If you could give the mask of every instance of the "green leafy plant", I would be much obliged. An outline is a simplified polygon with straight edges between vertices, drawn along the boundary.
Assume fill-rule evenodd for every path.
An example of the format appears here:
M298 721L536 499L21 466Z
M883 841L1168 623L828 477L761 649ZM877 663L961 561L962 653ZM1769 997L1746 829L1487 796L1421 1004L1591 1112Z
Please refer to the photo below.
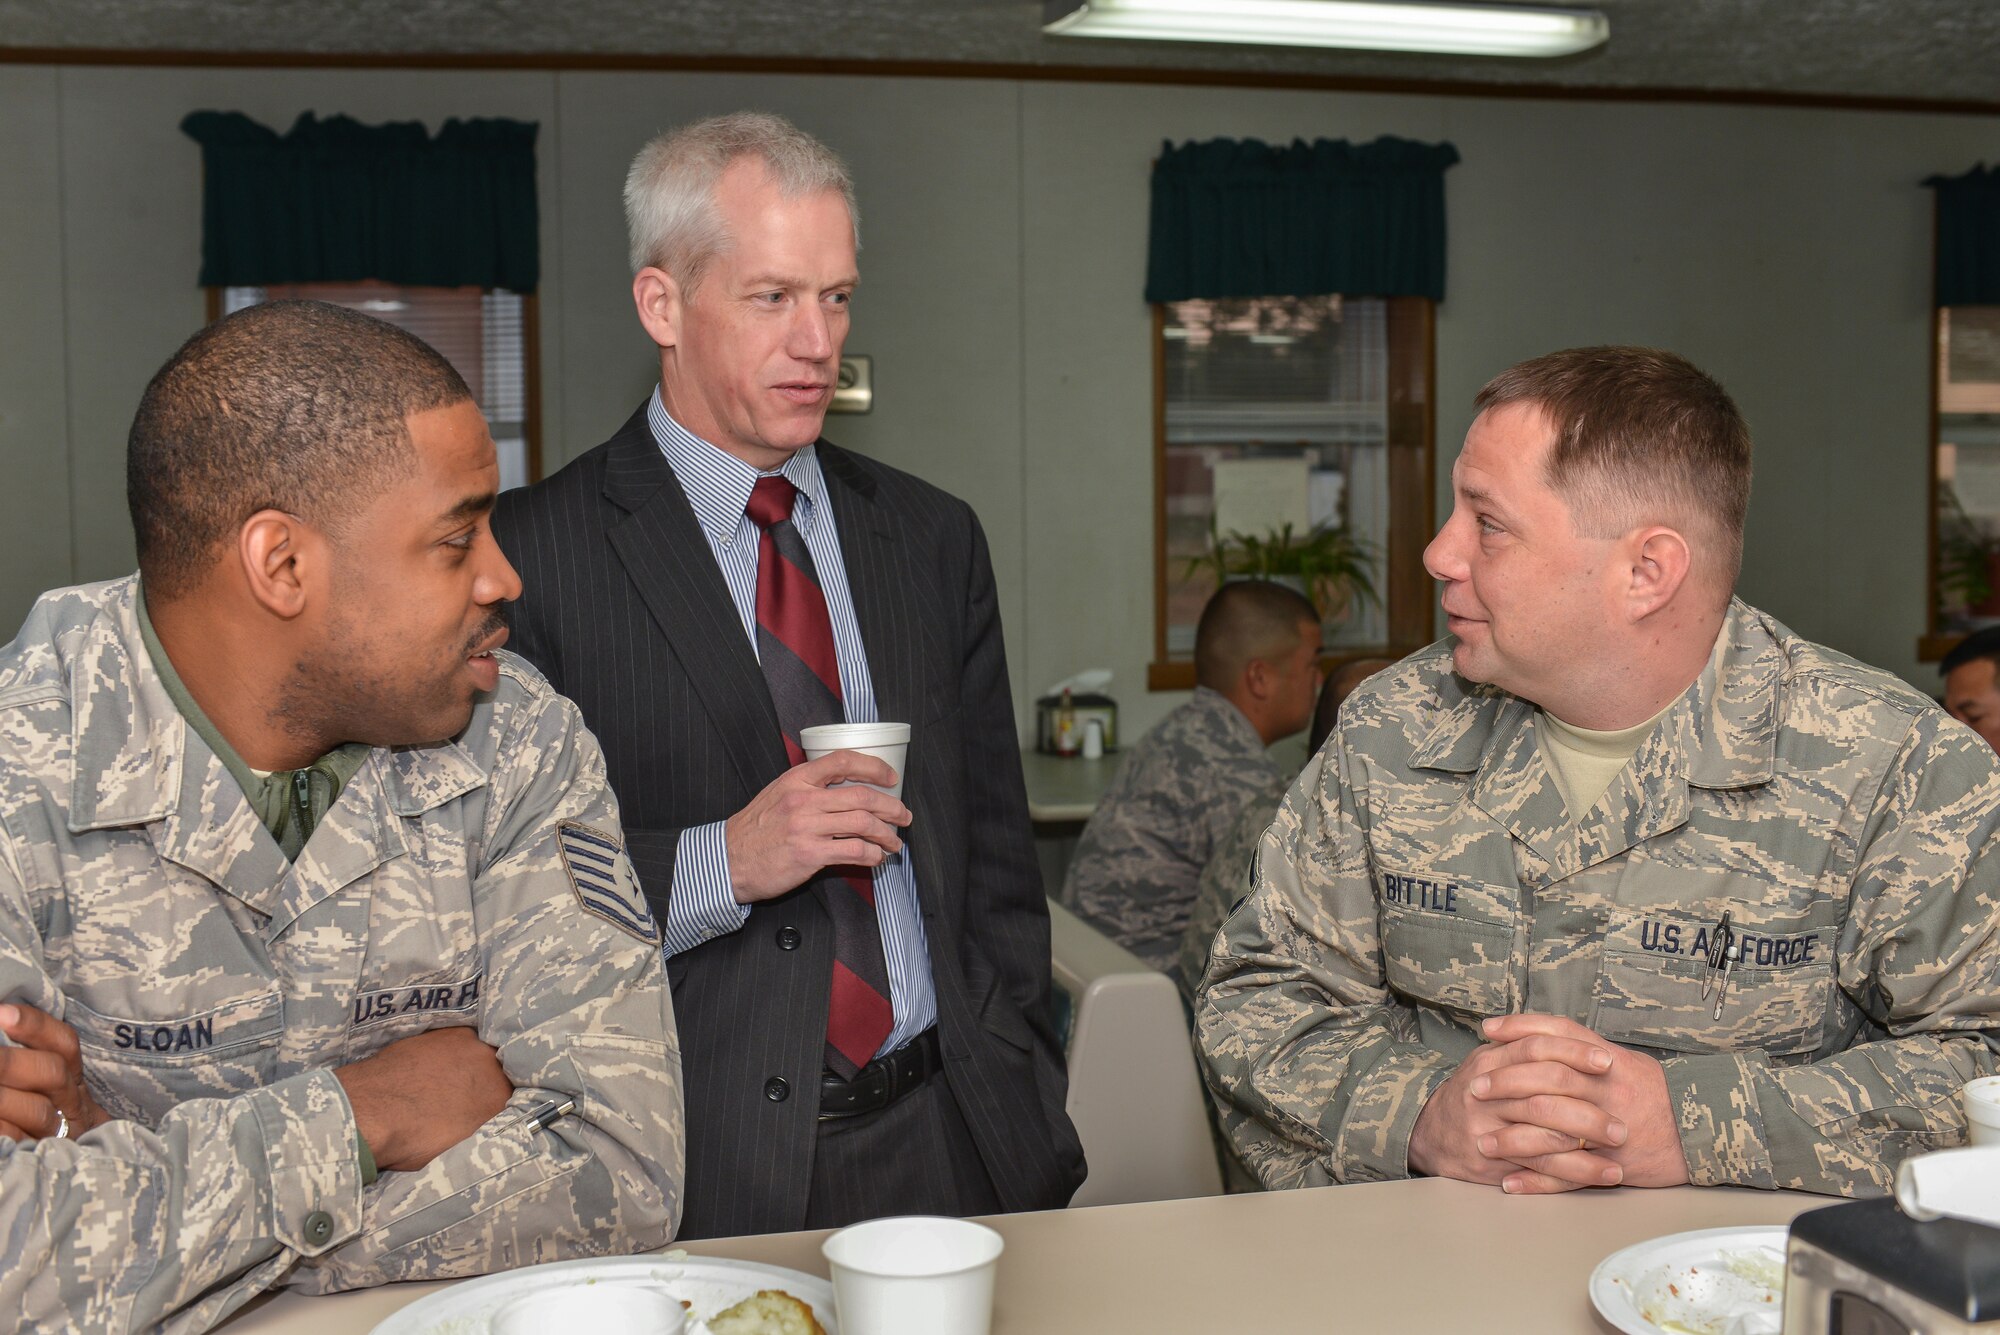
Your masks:
M1987 604L1994 595L1992 580L1993 558L2000 547L1969 515L1949 483L1939 483L1940 512L1937 591L1940 601L1945 607L1978 608Z
M1320 525L1298 535L1289 523L1260 535L1247 535L1233 530L1226 534L1218 533L1211 521L1209 551L1189 561L1188 575L1209 571L1219 584L1235 578L1296 580L1323 615L1337 620L1359 603L1380 605L1373 574L1382 556L1378 548L1339 524Z

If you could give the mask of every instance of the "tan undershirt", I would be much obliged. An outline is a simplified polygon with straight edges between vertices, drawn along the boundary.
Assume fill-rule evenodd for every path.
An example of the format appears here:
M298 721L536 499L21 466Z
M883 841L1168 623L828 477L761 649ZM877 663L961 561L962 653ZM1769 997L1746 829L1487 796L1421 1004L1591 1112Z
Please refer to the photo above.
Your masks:
M1630 728L1607 731L1587 729L1568 724L1544 710L1535 711L1536 737L1543 757L1564 796L1572 821L1590 812L1665 714L1678 702L1678 697L1653 717ZM1711 654L1711 664L1718 664L1725 644L1720 634Z
M1576 820L1593 808L1619 772L1623 770L1666 711L1630 728L1610 731L1584 729L1566 723L1547 712L1538 710L1535 719L1537 738L1544 759L1563 794L1572 820Z

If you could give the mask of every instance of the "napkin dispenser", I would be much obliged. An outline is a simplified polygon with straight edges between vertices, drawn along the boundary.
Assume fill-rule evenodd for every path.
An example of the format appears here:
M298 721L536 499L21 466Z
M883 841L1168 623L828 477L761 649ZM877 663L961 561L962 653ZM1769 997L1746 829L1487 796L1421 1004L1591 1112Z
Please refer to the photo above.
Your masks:
M1101 724L1104 748L1108 751L1117 747L1117 704L1110 696L1097 693L1071 693L1070 706L1075 716L1075 735L1081 738L1093 718ZM1058 754L1056 738L1059 713L1062 707L1062 697L1059 693L1041 696L1036 703L1036 751L1051 754Z
M1831 1206L1799 1215L1790 1229L1783 1332L1794 1335L2000 1335L2000 1228L1949 1217L1920 1221L1907 1216L1892 1198L1880 1198Z

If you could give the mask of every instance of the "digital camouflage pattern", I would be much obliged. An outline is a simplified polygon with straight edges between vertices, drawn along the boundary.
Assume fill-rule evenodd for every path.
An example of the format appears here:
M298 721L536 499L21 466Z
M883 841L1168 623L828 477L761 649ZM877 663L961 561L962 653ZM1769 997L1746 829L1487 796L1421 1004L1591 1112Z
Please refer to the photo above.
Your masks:
M1410 1132L1426 1099L1477 1045L1480 1017L1523 1010L1561 1015L1662 1060L1692 1182L1862 1195L1887 1191L1901 1158L1964 1140L1959 1086L2000 1069L2000 765L1977 737L1896 678L1805 641L1738 601L1725 620L1726 650L1668 713L1593 809L1575 824L1537 750L1529 704L1454 676L1448 640L1403 661L1344 704L1335 740L1306 768L1260 847L1254 895L1227 921L1196 1010L1204 1070L1234 1143L1267 1186L1404 1178ZM1747 946L1715 1021L1702 989L1709 934L1726 909Z
M1216 845L1201 872L1180 947L1174 980L1191 1003L1203 977L1216 935L1232 909L1250 894L1255 856L1264 832L1270 827L1285 796L1288 785L1280 773L1273 775L1268 786L1251 798Z
M287 862L227 772L166 696L140 642L130 579L45 594L0 660L0 998L44 1008L77 1028L89 1088L115 1120L77 1139L0 1144L0 1307L36 1331L204 1330L265 1288L320 1292L660 1247L678 1219L684 1155L678 1046L659 948L580 905L558 848L558 825L619 831L599 749L572 706L518 660L503 656L500 685L455 744L372 751L294 864ZM367 1057L397 1038L442 1025L473 1025L517 1088L505 1112L418 1172L387 1172L363 1187L353 1116L331 1068ZM527 1114L555 1098L574 1098L576 1111L535 1132Z
M1163 973L1173 971L1199 877L1213 849L1249 799L1283 779L1249 720L1220 693L1199 686L1191 699L1170 713L1132 747L1100 799L1080 837L1064 883L1062 901L1098 929Z

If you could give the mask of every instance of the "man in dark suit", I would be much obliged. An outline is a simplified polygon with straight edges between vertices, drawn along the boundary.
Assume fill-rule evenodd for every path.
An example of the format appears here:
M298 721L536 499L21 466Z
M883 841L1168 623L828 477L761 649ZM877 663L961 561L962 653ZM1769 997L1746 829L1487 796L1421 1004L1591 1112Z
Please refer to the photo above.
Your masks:
M613 438L530 490L504 493L492 524L524 580L511 643L578 704L603 743L632 858L665 931L685 1072L689 1158L683 1238L823 1227L896 1212L962 1214L1065 1206L1084 1174L1080 1146L1065 1112L1066 1074L1049 1016L1049 926L1028 824L990 557L971 508L919 480L820 440L857 278L853 187L837 156L778 117L743 114L702 122L656 139L636 159L625 187L639 320L660 350L661 386ZM883 761L848 751L802 763L798 731L812 724L879 720L912 724L901 801L869 786L895 779Z

